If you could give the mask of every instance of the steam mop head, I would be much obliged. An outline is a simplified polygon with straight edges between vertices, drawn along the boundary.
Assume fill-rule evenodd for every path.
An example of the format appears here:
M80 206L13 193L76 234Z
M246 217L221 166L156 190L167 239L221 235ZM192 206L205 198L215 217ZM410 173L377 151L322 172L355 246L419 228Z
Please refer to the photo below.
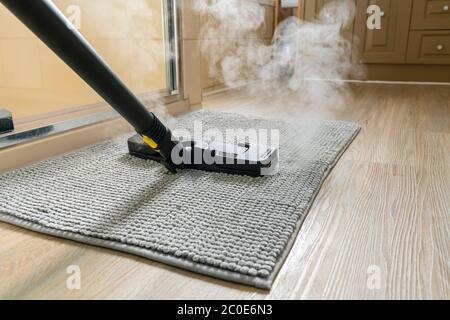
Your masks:
M187 141L180 141L175 151L175 155L180 161L174 161L177 169L193 169L251 176L273 175L278 172L278 149L260 145L241 144L235 145L227 144L215 141L211 142ZM130 155L159 162L164 162L163 158L146 143L140 135L135 135L128 140L128 146Z
M10 132L8 131L13 131L14 129L13 121L11 112L5 109L0 109L0 134L3 133Z

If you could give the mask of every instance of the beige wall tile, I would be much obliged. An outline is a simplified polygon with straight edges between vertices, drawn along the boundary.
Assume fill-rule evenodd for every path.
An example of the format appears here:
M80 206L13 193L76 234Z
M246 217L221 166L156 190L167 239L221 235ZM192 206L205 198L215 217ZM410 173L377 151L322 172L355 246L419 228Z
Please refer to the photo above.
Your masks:
M129 41L130 45L130 64L129 62L130 80L129 85L137 92L146 92L151 91L157 88L160 89L166 88L165 50L163 40L148 40L134 39Z
M68 7L72 5L81 6L81 32L124 82L137 92L147 92L161 89L166 86L165 57L163 46L163 37L162 0L54 0L55 4L64 14L68 15ZM101 98L50 50L27 30L7 9L0 5L0 104L11 106L13 113L19 117L28 117L89 104L100 102Z
M82 17L81 22L81 33L86 37L90 39L125 39L130 32L130 25L128 18L127 2L120 0L98 0L92 1L81 0Z
M162 1L153 0L135 0L131 1L117 0L78 0L82 10L82 18L81 31L87 38L115 39L138 38L163 39Z
M76 92L80 93L87 92L89 87L80 79L78 75L74 72L55 54L44 44L40 42L39 47L40 64L42 69L43 86L46 90L57 91Z
M162 0L135 0L131 1L127 0L127 4L129 27L129 38L144 38L152 40L160 40L164 38L164 22L162 18Z
M5 69L3 65L4 65L4 61L5 61L3 57L2 48L1 50L2 45L1 44L1 39L0 41L0 87L5 87L6 85L6 78Z
M94 48L106 62L111 68L125 83L130 84L131 82L131 75L130 65L134 63L130 58L130 40L126 39L91 39L90 42Z
M30 31L12 14L2 5L0 3L0 38L33 38L34 36L31 31Z
M18 88L42 88L42 77L39 56L38 41L34 39L14 39L4 38L0 40L0 47L2 58L4 78L6 79L5 87Z

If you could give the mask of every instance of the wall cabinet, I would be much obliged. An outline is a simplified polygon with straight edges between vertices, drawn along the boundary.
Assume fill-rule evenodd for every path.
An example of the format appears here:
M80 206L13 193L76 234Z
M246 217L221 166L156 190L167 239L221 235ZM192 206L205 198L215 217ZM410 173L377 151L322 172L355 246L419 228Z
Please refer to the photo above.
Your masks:
M354 32L354 46L356 50L355 56L359 56L360 60L365 63L388 64L450 64L450 0L356 0L357 8L357 14ZM367 25L367 7L372 4L378 5L383 12L381 30L368 30Z
M443 29L450 30L450 0L414 0L414 6L412 15L411 30L434 30Z
M406 58L408 42L408 36L412 6L412 0L356 0L357 6L357 14L355 22L354 39L355 48L362 62L367 63L404 63ZM381 12L381 29L369 30L367 26L367 20L369 16L366 9L372 4L380 6Z
M395 64L405 62L407 53L408 39L407 35L409 31L413 0L355 0L357 11L354 26L349 30L344 30L345 36L353 41L354 51L354 58L364 63L391 63ZM333 0L305 0L305 20L310 21L317 17L323 7ZM381 22L382 26L380 30L368 30L367 25L368 14L366 9L373 4L380 6L382 13Z
M354 25L350 30L344 30L344 35L353 41L353 60L368 64L382 64L387 65L394 64L399 65L403 64L418 65L428 64L433 65L450 65L450 0L355 0L357 10ZM304 0L304 20L309 21L314 20L325 5L334 0ZM381 29L368 30L367 23L369 16L367 10L370 5L378 5L381 11Z
M349 59L366 64L367 73L366 78L372 80L405 81L425 81L450 82L450 0L354 0L356 7L356 17L353 25L343 31L343 36L352 43L353 51ZM306 21L314 21L325 6L334 0L302 0L304 9L302 18ZM369 30L367 22L370 15L367 11L370 5L376 5L380 7L381 17L381 30Z

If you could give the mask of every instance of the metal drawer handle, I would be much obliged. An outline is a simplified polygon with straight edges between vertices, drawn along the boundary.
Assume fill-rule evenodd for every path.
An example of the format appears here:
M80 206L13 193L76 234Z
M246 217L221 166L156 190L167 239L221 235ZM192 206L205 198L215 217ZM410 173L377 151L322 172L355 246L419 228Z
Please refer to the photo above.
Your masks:
M438 44L436 48L437 48L438 51L442 51L444 49L444 45L440 44Z
M385 16L385 12L383 10L381 13L380 11L380 16L383 17Z
M448 6L447 4L443 6L443 10L444 12L448 12L449 10L449 4Z

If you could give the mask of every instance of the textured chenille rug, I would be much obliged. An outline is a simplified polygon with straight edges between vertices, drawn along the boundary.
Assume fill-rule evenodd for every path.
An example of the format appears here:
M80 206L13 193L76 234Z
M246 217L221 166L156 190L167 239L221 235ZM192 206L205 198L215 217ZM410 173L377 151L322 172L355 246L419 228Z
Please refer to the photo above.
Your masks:
M279 130L280 158L279 175L258 178L192 170L185 170L170 175L160 164L128 156L127 151L126 136L11 172L0 176L0 220L35 231L81 242L127 252L206 275L266 289L270 288L292 246L311 205L325 178L360 130L358 125L346 122L291 122L248 118L241 115L210 112L198 112L179 118L171 127L190 129L201 122L202 131L214 128L224 132L228 129L260 129Z

